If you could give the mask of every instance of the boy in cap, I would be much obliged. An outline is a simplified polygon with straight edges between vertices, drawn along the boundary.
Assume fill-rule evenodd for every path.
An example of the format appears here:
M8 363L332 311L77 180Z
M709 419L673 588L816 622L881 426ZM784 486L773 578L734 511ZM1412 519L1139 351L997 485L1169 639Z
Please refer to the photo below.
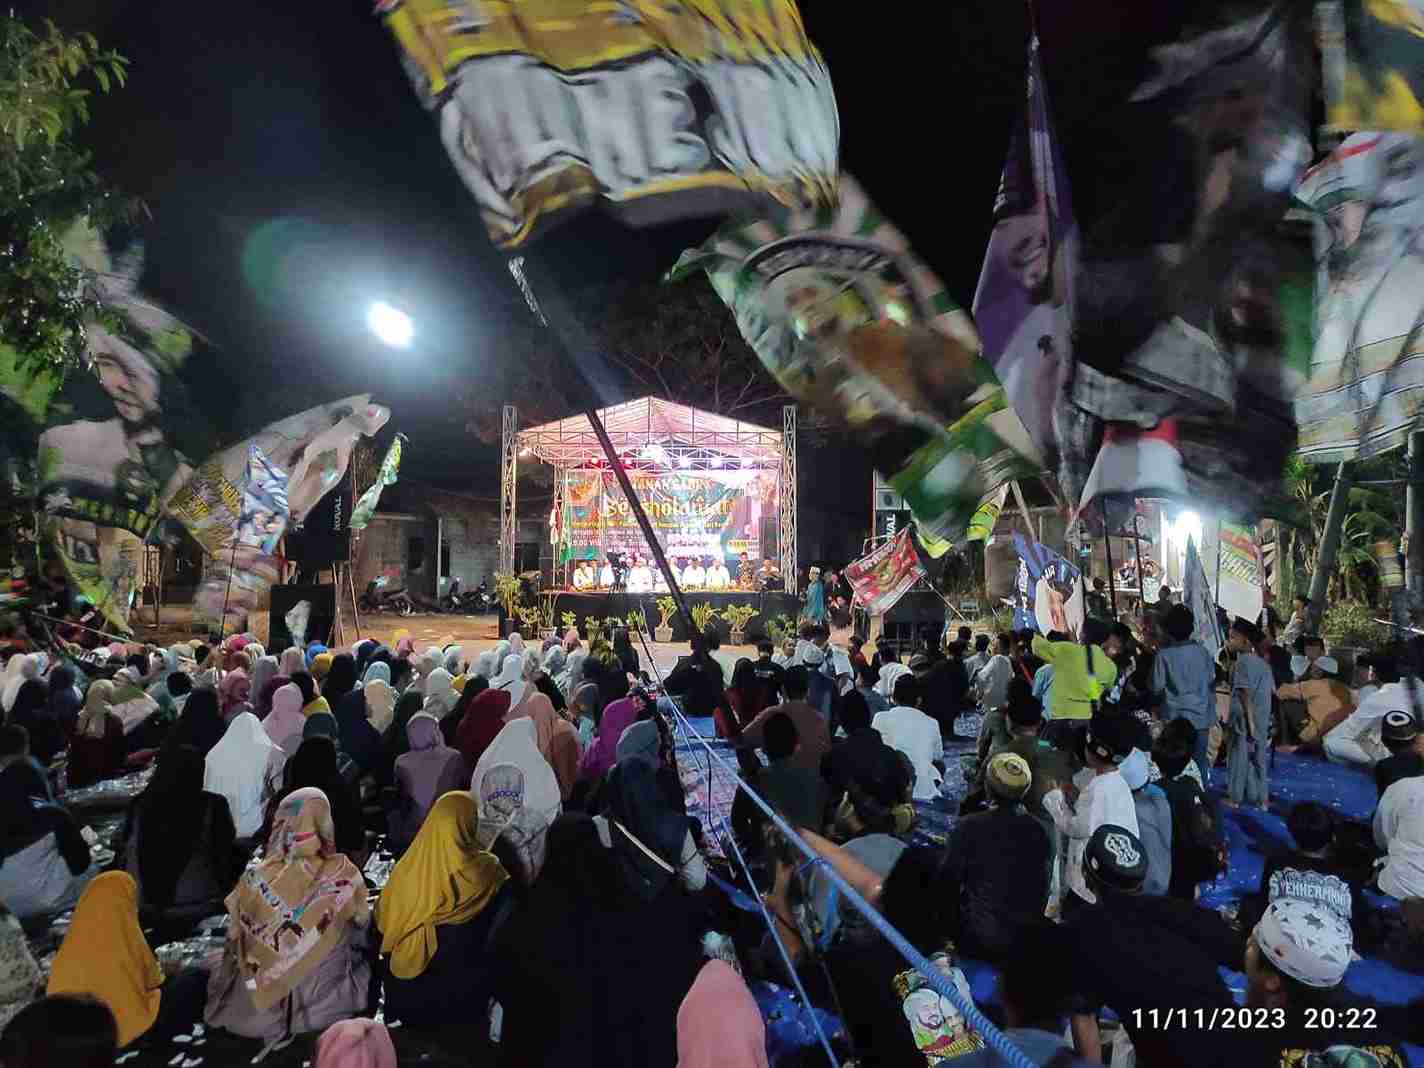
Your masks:
M1098 713L1089 724L1085 737L1085 770L1078 778L1086 778L1079 793L1072 783L1058 783L1043 797L1043 807L1053 819L1057 829L1068 838L1066 869L1067 884L1071 891L1064 903L1065 911L1078 903L1094 903L1095 897L1085 877L1084 863L1087 844L1100 827L1109 824L1125 827L1136 837L1139 827L1131 792L1116 766L1128 747L1120 747L1116 740L1121 731L1115 718ZM1071 802L1065 793L1076 794L1076 802Z
M1239 618L1231 626L1227 649L1236 656L1232 671L1230 710L1225 725L1231 738L1231 747L1228 757L1228 783L1226 804L1234 808L1244 803L1266 809L1268 802L1268 767L1274 678L1267 663L1255 652L1258 630L1252 622Z
M1042 825L1025 811L1022 802L1033 780L1029 765L1019 754L1005 751L991 758L985 768L985 785L990 804L987 811L965 815L956 822L947 844L941 875L942 900L946 909L946 933L963 953L979 959L998 961L1008 953L1019 931L1042 919L1049 890L1050 841Z
M1424 775L1424 733L1411 713L1403 710L1392 710L1386 714L1381 731L1382 743L1392 754L1374 766L1378 794L1381 798L1389 787L1401 779Z

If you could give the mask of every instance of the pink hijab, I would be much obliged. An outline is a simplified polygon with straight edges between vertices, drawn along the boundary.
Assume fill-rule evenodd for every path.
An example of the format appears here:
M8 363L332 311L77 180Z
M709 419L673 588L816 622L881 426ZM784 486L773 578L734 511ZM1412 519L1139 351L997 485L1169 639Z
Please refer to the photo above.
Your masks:
M245 709L250 697L251 685L249 677L244 670L238 669L230 672L224 677L218 688L221 713L225 719L229 720Z
M385 1025L366 1018L355 1018L334 1023L321 1035L316 1047L315 1068L398 1068L397 1056L389 1033Z
M616 763L616 748L623 731L636 720L638 713L638 703L632 698L626 697L608 704L604 709L599 723L597 736L584 752L579 765L579 777L599 779Z
M742 979L732 967L722 960L712 959L704 965L678 1010L677 1021L678 1068L768 1068L764 1024L755 1000Z
M290 647L281 654L279 662L279 672L290 677L295 672L308 670L302 649Z
M413 654L414 648L414 642L408 635L397 640L395 647L396 657L408 658Z
M302 691L294 684L289 683L277 689L272 696L272 710L261 723L271 741L291 754L295 749L295 744L288 750L288 744L294 739L299 744L305 725L305 718L302 713L303 701Z

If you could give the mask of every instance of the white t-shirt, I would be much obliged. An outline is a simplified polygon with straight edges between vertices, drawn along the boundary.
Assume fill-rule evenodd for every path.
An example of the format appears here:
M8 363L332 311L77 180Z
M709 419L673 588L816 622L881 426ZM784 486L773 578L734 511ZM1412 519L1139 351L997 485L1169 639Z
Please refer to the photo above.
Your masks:
M1379 887L1385 893L1399 899L1424 896L1424 777L1415 776L1395 781L1381 797L1373 822L1374 837L1379 848L1388 854L1378 878Z
M613 571L611 565L604 564L599 574L599 586L605 588L611 587L613 583Z
M706 573L700 565L692 564L687 567L682 574L680 585L696 589L705 587L706 581Z
M1083 860L1088 841L1099 826L1110 824L1124 827L1136 835L1140 833L1132 792L1120 773L1115 770L1105 774L1093 776L1081 790L1076 806L1070 809L1060 789L1053 790L1044 797L1043 806L1053 818L1058 829L1068 837L1067 878L1069 887L1085 901L1092 903L1097 899L1087 885L1083 869Z
M914 800L931 800L939 796L943 775L931 762L943 758L944 746L938 723L920 710L906 706L896 706L875 715L872 725L885 743L902 753L910 760L915 772L913 795Z
M652 587L652 572L646 565L639 565L631 568L629 574L627 585L629 592L649 592Z
M725 589L730 585L731 579L729 571L724 564L716 563L706 571L705 581L708 589L717 590Z
M1381 730L1384 718L1389 711L1398 709L1409 710L1411 706L1408 688L1402 681L1362 689L1360 702L1352 713L1328 733L1340 740L1355 741L1377 760L1383 759L1389 755L1381 739ZM1424 699L1424 682L1419 695Z

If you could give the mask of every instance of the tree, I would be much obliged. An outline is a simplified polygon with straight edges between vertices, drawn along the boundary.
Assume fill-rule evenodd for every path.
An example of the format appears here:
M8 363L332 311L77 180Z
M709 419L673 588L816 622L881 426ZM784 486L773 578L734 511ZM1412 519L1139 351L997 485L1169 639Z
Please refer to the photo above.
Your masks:
M103 50L89 33L68 37L47 21L40 33L12 14L0 18L0 337L14 370L32 375L86 365L86 324L104 313L97 297L85 290L83 271L66 252L61 241L68 230L84 219L101 228L126 210L90 168L90 156L78 145L78 134L89 119L89 100L95 86L101 92L124 83L126 60L115 52Z

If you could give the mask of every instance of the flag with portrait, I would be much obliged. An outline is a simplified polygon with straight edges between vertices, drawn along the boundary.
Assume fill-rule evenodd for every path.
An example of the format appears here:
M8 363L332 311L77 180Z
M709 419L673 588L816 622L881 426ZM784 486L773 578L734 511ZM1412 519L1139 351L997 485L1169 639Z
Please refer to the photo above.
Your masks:
M871 615L880 615L890 610L926 573L917 553L910 528L906 527L894 537L862 558L847 565L843 574L853 590L855 602Z

